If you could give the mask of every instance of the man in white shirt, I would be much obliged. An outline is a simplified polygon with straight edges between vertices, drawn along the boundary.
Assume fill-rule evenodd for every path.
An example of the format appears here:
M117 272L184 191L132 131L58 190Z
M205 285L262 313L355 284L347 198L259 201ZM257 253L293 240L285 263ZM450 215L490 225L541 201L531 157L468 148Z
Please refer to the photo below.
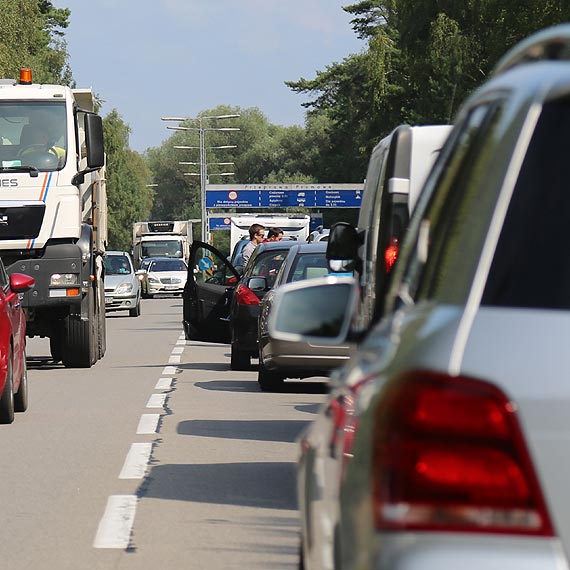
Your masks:
M265 227L260 224L252 224L249 229L250 241L244 248L242 253L243 259L243 266L247 265L247 263L251 255L257 246L259 244L263 242L265 237Z

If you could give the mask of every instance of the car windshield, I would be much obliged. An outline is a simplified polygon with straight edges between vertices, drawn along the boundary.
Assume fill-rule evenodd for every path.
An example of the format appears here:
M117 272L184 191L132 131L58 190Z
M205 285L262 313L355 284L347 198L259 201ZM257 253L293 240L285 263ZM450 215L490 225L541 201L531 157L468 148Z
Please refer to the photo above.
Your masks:
M187 272L187 266L183 261L174 259L168 259L166 260L157 260L151 263L148 270L150 272L157 272L180 271Z
M158 240L154 241L142 242L142 253L143 257L159 257L161 256L178 258L182 257L182 244L180 240Z
M65 103L59 102L2 101L0 105L0 164L3 169L16 169L22 167L33 167L43 171L51 171L61 169L65 164L67 152L66 121L66 114Z
M114 255L112 256L107 256L104 261L105 271L107 275L131 274L131 266L127 257L123 255Z
M287 282L294 282L302 280L326 276L329 274L325 251L317 253L307 253L297 255L293 263L291 270L287 279Z

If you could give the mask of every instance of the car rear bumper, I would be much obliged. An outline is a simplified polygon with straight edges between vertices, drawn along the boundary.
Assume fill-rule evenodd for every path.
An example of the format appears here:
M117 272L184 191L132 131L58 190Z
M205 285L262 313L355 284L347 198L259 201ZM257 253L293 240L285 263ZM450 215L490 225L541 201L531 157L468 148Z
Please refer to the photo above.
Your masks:
M277 341L271 338L270 342L262 343L261 353L264 365L267 369L291 372L299 372L298 376L309 375L317 375L320 371L321 375L327 375L333 370L345 364L349 359L349 346L316 346L305 343L285 341Z
M372 558L368 567L377 570L410 570L414 569L431 570L480 570L484 568L500 568L504 570L555 570L568 568L568 562L564 554L562 546L558 539L480 535L454 535L443 533L380 533L374 542ZM362 551L356 557L360 559Z

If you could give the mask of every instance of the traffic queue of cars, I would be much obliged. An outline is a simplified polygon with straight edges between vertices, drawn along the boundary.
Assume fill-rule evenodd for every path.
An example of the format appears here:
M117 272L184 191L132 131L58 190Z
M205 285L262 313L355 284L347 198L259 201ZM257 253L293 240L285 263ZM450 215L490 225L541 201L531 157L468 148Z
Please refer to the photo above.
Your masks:
M358 344L348 363L333 375L331 390L317 417L299 439L298 493L302 530L301 567L307 570L500 568L551 569L569 567L570 497L567 490L570 462L565 446L570 436L570 390L564 376L570 364L565 341L570 331L570 304L566 244L570 219L567 144L570 133L570 24L537 33L514 48L500 61L491 78L464 103L422 190L384 287L386 293L364 301L359 276L315 279L301 286L287 283L275 290L269 330L273 337L332 346L351 338ZM361 267L371 260L371 271L385 271L383 256L366 247L363 261L359 230L343 225L331 228L327 254L330 265ZM303 312L304 320L288 318L292 306Z

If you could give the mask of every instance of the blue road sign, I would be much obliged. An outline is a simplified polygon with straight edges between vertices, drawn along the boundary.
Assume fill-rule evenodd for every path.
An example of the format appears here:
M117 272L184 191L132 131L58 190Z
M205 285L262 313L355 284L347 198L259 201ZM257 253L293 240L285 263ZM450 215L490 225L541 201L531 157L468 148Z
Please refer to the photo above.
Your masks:
M298 184L286 185L218 185L213 188L206 187L206 208L284 208L288 207L323 208L360 208L363 188L363 184L332 184L324 185L310 184L306 185Z

